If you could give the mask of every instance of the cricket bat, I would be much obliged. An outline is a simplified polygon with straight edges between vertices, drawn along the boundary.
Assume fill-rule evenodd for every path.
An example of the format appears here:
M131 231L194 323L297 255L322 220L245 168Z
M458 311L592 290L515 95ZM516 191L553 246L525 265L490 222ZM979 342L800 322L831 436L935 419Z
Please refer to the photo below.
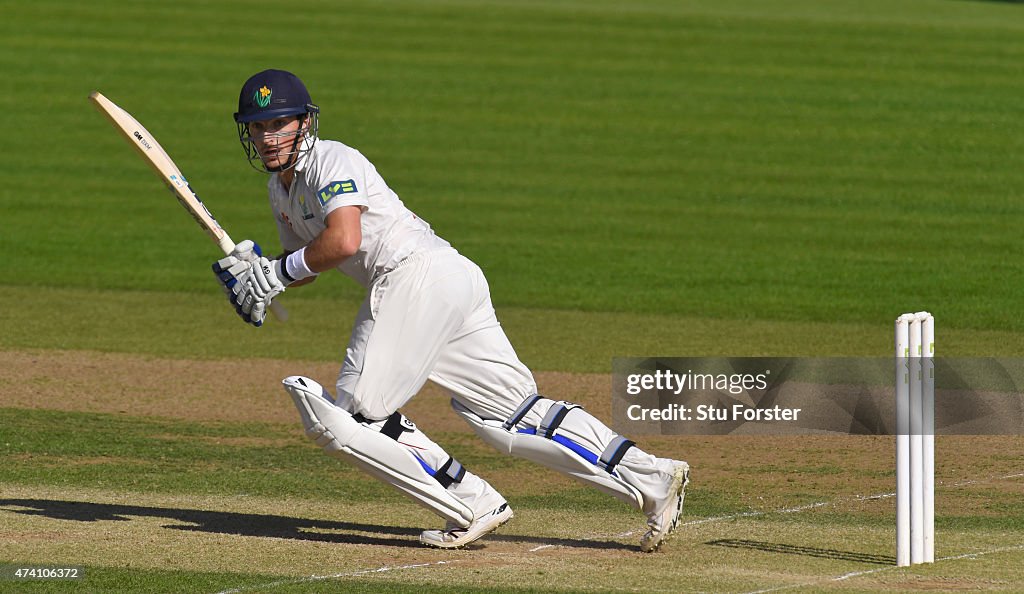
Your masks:
M152 135L131 115L98 92L93 92L89 98L99 111L103 113L123 136L144 158L161 178L180 203L218 246L225 255L230 254L236 245L227 233L212 215L206 206L194 191L173 161ZM279 321L286 321L288 316L287 311L276 301L271 301L270 310Z

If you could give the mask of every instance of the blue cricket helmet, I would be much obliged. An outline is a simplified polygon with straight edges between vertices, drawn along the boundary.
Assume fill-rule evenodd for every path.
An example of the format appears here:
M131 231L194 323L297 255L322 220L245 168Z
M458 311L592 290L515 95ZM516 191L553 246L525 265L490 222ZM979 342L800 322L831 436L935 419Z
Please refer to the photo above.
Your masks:
M313 103L305 86L299 78L287 71L270 69L253 75L244 84L240 93L238 111L234 115L240 141L250 164L258 170L265 172L283 171L295 167L299 160L311 151L318 135L318 106ZM303 124L295 133L290 150L286 153L289 158L286 165L269 168L264 162L249 132L249 123L289 116L299 116Z
M235 122L242 123L271 119L284 116L318 113L319 109L313 102L305 86L299 78L287 71L270 69L256 74L249 78L243 86L239 98L238 112L234 114Z

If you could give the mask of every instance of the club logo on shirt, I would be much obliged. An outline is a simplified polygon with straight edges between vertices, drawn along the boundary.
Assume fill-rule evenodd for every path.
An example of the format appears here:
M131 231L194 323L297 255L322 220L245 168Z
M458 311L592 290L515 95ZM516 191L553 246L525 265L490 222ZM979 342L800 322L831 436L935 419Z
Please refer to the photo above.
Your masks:
M354 193L358 191L354 180L335 181L331 182L318 191L318 200L322 206L332 198L341 194Z
M298 201L301 207L303 215L303 220L308 220L314 218L314 216L310 210L306 202L306 198L304 194L300 194Z
M254 95L254 100L260 108L266 108L270 103L272 94L272 90L265 85L257 90Z

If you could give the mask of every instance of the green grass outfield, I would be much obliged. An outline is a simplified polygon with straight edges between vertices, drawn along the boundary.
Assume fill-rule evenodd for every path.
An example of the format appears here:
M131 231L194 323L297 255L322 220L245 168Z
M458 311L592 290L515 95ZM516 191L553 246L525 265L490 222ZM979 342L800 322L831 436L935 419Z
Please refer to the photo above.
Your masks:
M267 2L40 1L5 4L0 25L5 144L0 173L0 351L100 352L180 360L252 360L337 361L362 291L344 278L327 278L283 296L293 321L256 330L240 324L208 272L217 251L86 97L97 89L137 117L161 142L235 240L254 238L270 253L278 248L262 177L245 163L231 118L242 81L261 68L288 68L304 79L321 110L321 133L366 153L405 202L486 271L496 307L517 350L532 369L608 374L612 356L790 355L883 356L892 351L892 320L902 312L928 308L937 318L939 355L1024 356L1024 6L1011 1L593 1ZM523 512L494 552L438 557L365 541L318 542L218 534L193 542L149 518L118 524L111 533L78 537L86 523L0 511L0 562L54 562L61 549L88 566L91 583L28 584L0 579L0 591L91 589L95 591L311 591L329 585L400 592L545 590L748 591L773 587L875 589L979 587L1020 591L1020 478L1019 443L981 465L965 461L942 467L946 500L964 505L946 509L944 555L980 554L924 569L874 572L891 557L891 510L851 504L856 485L805 485L808 476L843 476L842 455L793 444L801 456L791 478L774 477L758 500L754 460L719 440L702 461L722 465L695 484L689 518L733 518L695 526L677 547L652 561L596 545L570 546L567 541L634 542L635 517L566 483L511 500ZM88 502L234 514L253 514L354 521L308 493L307 476L367 507L386 492L343 466L327 466L290 424L222 425L111 413L25 409L5 404L27 389L0 377L0 499ZM533 467L499 457L457 430L437 433L478 465L511 476ZM406 537L428 517L406 505L393 517L372 519ZM220 433L235 437L266 434L274 448L212 443ZM874 493L891 487L884 459L864 470ZM97 555L78 557L60 546L66 528L70 544L96 539ZM54 549L5 538L5 529L53 540ZM221 559L182 557L179 549L199 542ZM566 501L576 505L578 525L562 530L544 517L571 517ZM775 512L824 500L830 507L807 515ZM655 445L684 455L695 444L665 439ZM390 564L410 567L380 577L361 572ZM341 576L317 582L295 581L306 571ZM970 478L990 480L977 490L955 486ZM54 473L66 459L74 471Z
M4 10L2 68L13 75L3 94L18 116L5 120L12 143L3 162L2 244L7 285L213 293L205 270L215 252L148 170L85 99L96 88L133 113L159 139L232 235L277 247L261 177L244 163L231 119L241 81L258 69L277 65L299 72L322 107L321 131L364 151L407 203L488 272L498 306L650 314L722 319L842 322L885 325L904 309L930 307L943 328L1024 331L1019 286L1024 267L1020 189L1024 185L1023 18L1013 3L943 2L635 2L554 2L304 3L300 10L264 2L182 2L162 9L149 3L31 2ZM290 299L356 298L357 288L340 282L289 295Z

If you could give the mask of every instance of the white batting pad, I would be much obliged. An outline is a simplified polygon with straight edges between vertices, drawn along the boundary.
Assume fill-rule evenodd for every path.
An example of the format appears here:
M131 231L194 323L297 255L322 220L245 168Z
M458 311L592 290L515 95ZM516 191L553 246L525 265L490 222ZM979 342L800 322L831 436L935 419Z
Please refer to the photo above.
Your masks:
M416 458L403 446L394 440L358 422L346 411L334 405L329 393L317 382L301 376L292 376L283 380L283 386L290 395L300 415L307 436L330 455L351 462L372 476L393 486L427 508L463 528L468 527L475 517L472 510L440 484L433 476L427 473Z
M501 452L524 458L566 474L613 496L638 509L644 509L645 500L642 492L625 480L627 476L632 479L634 474L621 465L609 473L560 442L535 434L525 433L504 429L502 421L483 419L465 406L453 399L452 407L465 420L483 440ZM561 425L563 434L571 425L575 429L571 433L577 445L599 455L617 437L596 419L581 409L575 409L572 415L567 415ZM599 443L595 435L606 432L611 435ZM648 456L652 461L657 460L652 456Z

